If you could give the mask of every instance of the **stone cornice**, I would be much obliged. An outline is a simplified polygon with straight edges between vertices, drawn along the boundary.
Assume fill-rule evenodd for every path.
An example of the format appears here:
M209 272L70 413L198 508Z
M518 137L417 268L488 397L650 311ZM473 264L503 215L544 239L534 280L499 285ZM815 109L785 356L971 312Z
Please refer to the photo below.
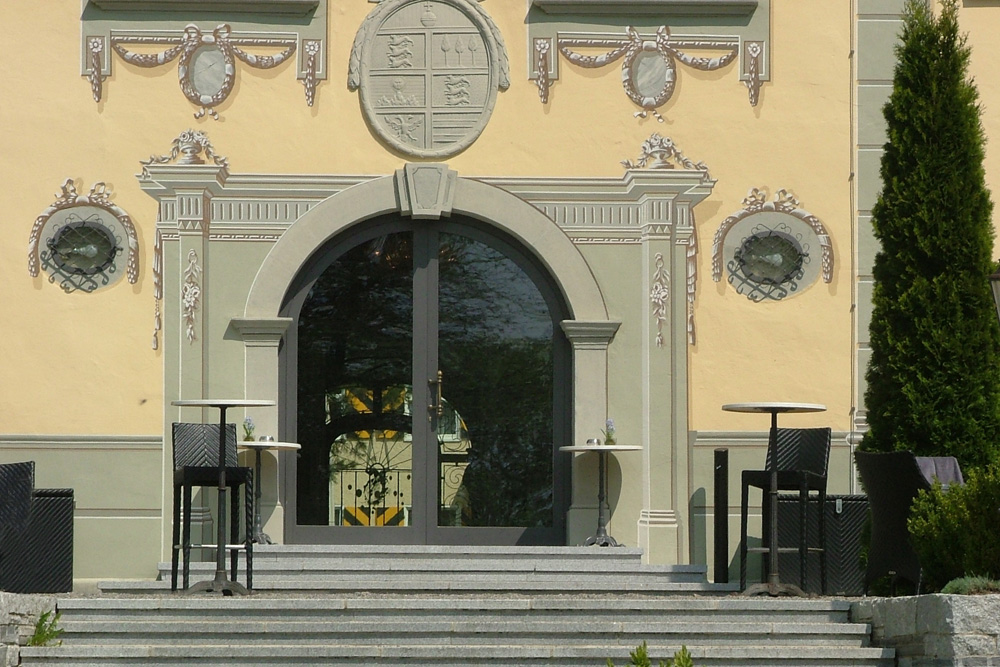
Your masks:
M103 10L116 11L173 11L180 12L203 11L218 11L248 13L297 15L305 15L319 6L318 0L89 0L93 5Z
M277 346L286 331L293 321L292 318L286 317L264 318L248 318L238 317L231 320L231 326L239 332L245 344L249 346Z
M599 350L606 349L614 337L621 324L621 321L597 321L563 320L560 325L574 349L594 349Z
M636 242L644 226L677 224L670 216L671 206L693 207L709 196L715 183L704 171L692 169L628 169L619 177L476 177L472 179L506 190L538 208L572 237L589 242ZM380 177L357 175L314 175L230 174L227 169L208 165L150 165L140 185L147 193L161 201L160 227L167 230L175 225L177 214L172 204L181 195L199 191L205 194L213 232L238 236L265 231L279 234L316 204L347 189Z
M745 15L753 13L758 5L758 0L578 0L532 0L532 4L548 14L604 14L627 15Z
M9 449L96 449L163 450L163 435L107 435L53 434L0 434L0 450Z

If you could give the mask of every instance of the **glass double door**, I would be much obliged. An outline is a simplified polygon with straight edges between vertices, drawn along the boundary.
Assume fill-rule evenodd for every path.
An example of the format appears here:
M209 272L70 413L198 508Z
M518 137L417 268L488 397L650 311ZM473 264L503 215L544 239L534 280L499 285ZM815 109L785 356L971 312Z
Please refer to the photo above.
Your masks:
M554 446L563 431L562 391L554 380L567 367L557 321L564 316L554 291L534 264L511 243L469 225L386 218L367 223L361 231L329 248L307 273L285 310L296 319L286 354L294 354L294 431L302 450L285 478L294 485L294 501L286 503L295 518L286 535L294 542L543 544L563 543L566 479Z

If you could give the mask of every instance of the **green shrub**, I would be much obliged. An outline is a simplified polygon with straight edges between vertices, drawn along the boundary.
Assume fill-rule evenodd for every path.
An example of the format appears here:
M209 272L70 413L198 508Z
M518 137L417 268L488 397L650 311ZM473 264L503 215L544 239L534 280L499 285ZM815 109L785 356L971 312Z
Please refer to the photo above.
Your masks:
M630 660L624 667L652 667L652 663L648 655L648 649L647 644L645 641L630 653ZM659 667L694 667L694 664L686 646L682 646L680 650L675 653L672 659L659 661ZM607 659L607 667L615 667L611 659Z
M950 594L970 595L1000 593L1000 581L978 576L970 576L952 580L941 589L941 593Z
M872 209L872 228L880 249L874 260L870 350L865 399L869 427L860 446L863 451L912 451L918 455L953 455L964 468L986 465L1000 456L1000 329L989 287L994 241L992 206L983 168L984 136L976 87L967 70L971 51L958 27L959 0L907 0L898 44L892 94L884 108L888 141L881 159L882 191Z
M938 485L929 491L921 491L913 503L908 525L912 543L922 565L924 582L927 590L936 591L952 580L972 576L1000 580L1000 467L995 465L984 469L967 471L966 484L944 490Z

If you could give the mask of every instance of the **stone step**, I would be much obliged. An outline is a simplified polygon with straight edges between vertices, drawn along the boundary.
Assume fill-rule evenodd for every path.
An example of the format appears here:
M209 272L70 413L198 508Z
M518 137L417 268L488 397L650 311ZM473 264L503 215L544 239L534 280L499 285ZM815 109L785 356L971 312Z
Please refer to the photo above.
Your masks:
M599 645L565 646L487 646L456 643L274 646L255 643L211 646L93 646L73 647L67 644L59 647L22 649L22 666L61 665L79 667L110 667L114 665L153 667L213 667L225 665L257 666L312 667L318 664L344 666L364 665L370 667L409 665L424 667L454 667L476 665L495 667L533 667L537 665L557 665L567 667L601 667L609 657L619 665L627 663L629 650L635 647ZM697 667L891 667L894 662L893 650L861 647L799 646L687 646ZM661 645L649 643L650 654L656 658L672 656L679 647L675 644Z
M848 621L849 601L832 599L762 599L737 597L637 598L591 596L507 597L478 598L370 596L349 598L330 596L304 598L265 593L244 598L170 594L162 597L84 597L59 599L63 646L22 649L22 665L276 665L319 664L340 665L505 666L564 665L600 667L609 657L624 665L629 651L645 640L654 656L668 657L682 645L687 645L699 667L711 665L834 666L889 667L893 652L868 647L869 626Z
M59 601L60 610L70 618L88 620L140 618L150 617L160 620L178 620L196 617L209 620L234 617L258 620L295 620L314 617L332 619L343 617L374 622L403 615L413 619L440 618L465 618L500 619L527 615L583 621L664 620L696 622L712 622L724 618L734 622L788 621L816 623L847 623L851 603L836 599L780 599L730 597L635 597L573 596L409 597L387 596L344 597L330 595L299 597L269 593L257 593L248 597L217 597L179 594L160 597L96 597L64 598Z
M569 562L594 561L598 562L621 561L641 562L643 552L640 548L623 547L611 548L568 546L485 546L463 545L448 546L428 545L353 545L347 544L325 545L293 545L259 544L254 546L255 555L305 559L316 558L343 557L357 559L392 559L402 557L412 560L436 561L442 558L457 558L467 563L478 560L527 561L532 563L547 559Z
M199 619L176 621L154 620L67 621L61 624L63 641L91 645L177 645L209 645L251 643L259 640L267 645L334 644L345 646L366 645L391 636L398 642L412 645L440 643L442 637L448 637L449 642L473 645L485 644L548 645L587 643L633 647L645 640L667 645L789 645L864 646L868 641L867 624L777 623L769 621L747 622L608 621L604 619L555 621L532 618L489 620L476 618L465 620L333 620L317 618L310 620L286 621L209 620Z
M369 547L259 545L254 550L254 572L349 572L353 571L376 572L522 572L641 573L666 575L693 581L704 581L707 568L703 565L652 565L641 563L641 550L565 547L544 547L526 548L532 555L527 555L518 549L491 547L459 547L444 551L439 547ZM169 563L159 563L161 572L169 571Z
M672 595L731 592L737 590L735 585L720 586L705 584L677 584L670 582L638 582L627 578L580 580L570 583L562 579L542 580L525 580L502 578L467 581L444 577L437 579L417 577L410 581L380 578L333 581L329 579L313 580L290 577L273 580L260 580L255 576L253 584L254 592L276 592L296 594L315 593L328 593L347 594L362 592L404 595L435 594L473 595L480 594L548 594L569 593L618 595L624 594ZM110 594L158 594L170 591L169 581L138 581L134 582L100 582L99 587L102 592ZM192 576L190 585L213 578L207 572L205 576ZM246 583L241 575L238 582Z
M259 545L254 553L254 589L261 591L311 592L323 591L346 592L358 591L407 593L448 592L468 594L487 591L538 593L570 592L683 594L734 592L737 584L708 584L705 565L648 565L641 562L641 550L622 548L550 547L475 547L336 545ZM100 589L108 593L155 593L165 590L170 579L170 563L159 563L157 582L101 582ZM214 578L215 562L191 562L191 582ZM245 581L241 554L239 580Z
M337 577L378 574L387 576L420 575L480 576L515 575L564 576L622 576L665 579L678 583L706 583L706 566L653 566L637 564L611 563L578 567L571 563L542 562L534 565L523 561L509 566L497 563L487 567L473 567L458 560L444 559L434 562L422 563L403 560L359 561L340 559L327 561L277 560L261 560L254 557L254 577L303 576L319 577L332 575ZM194 561L189 566L191 572L214 572L216 566L214 562ZM161 580L170 576L170 563L159 563L158 571ZM246 569L244 559L239 560L239 571Z
M617 595L621 594L684 595L734 592L738 587L734 584L718 585L714 584L677 582L662 578L621 576L575 575L553 576L531 575L420 575L365 574L361 575L287 575L269 576L255 571L253 583L254 592L317 593L351 594L359 592L406 595L423 594L549 594L568 593ZM102 592L110 594L157 594L170 591L168 572L162 579L154 581L120 581L100 582L99 587ZM192 569L190 583L213 579L214 565L211 570L207 568ZM245 576L240 572L238 581L245 584Z
M513 573L518 572L607 574L612 573L626 574L641 573L666 576L693 581L704 581L707 569L702 565L645 565L638 561L622 560L577 560L541 559L537 561L492 559L476 559L468 561L458 558L414 559L403 557L388 559L337 557L316 558L278 557L261 555L254 552L254 571L263 573L286 572L293 573L306 572L353 571L403 573L409 572L490 573ZM160 572L169 572L170 563L159 563ZM214 562L209 563L201 562L214 567ZM192 567L200 562L192 561ZM245 561L240 558L241 567Z
M842 599L749 598L731 594L736 584L708 584L704 566L644 566L640 550L562 547L261 546L256 550L253 594L233 597L169 592L169 565L162 562L158 581L106 582L101 595L59 598L63 645L22 649L22 666L180 666L409 665L415 667L534 667L538 666L601 667L609 658L624 666L631 650L646 640L656 661L687 645L698 667L892 667L894 652L869 646L869 625L849 622L850 603ZM214 578L215 562L191 564L191 583Z

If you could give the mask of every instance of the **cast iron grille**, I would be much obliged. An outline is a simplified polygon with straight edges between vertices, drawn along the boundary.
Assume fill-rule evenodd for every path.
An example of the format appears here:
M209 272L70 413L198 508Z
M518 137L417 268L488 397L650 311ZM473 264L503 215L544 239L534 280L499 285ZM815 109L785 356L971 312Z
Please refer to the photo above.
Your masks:
M45 243L48 249L39 254L43 264L50 273L50 281L58 280L65 291L79 290L92 291L100 286L109 284L111 276L117 271L115 259L123 251L119 240L99 216L91 216L85 219L71 214L66 220Z
M803 264L808 261L808 255L794 237L774 230L766 230L757 232L747 237L735 252L733 258L729 263L729 281L734 284L738 291L754 301L760 301L764 299L781 299L798 288L798 283L804 275Z

